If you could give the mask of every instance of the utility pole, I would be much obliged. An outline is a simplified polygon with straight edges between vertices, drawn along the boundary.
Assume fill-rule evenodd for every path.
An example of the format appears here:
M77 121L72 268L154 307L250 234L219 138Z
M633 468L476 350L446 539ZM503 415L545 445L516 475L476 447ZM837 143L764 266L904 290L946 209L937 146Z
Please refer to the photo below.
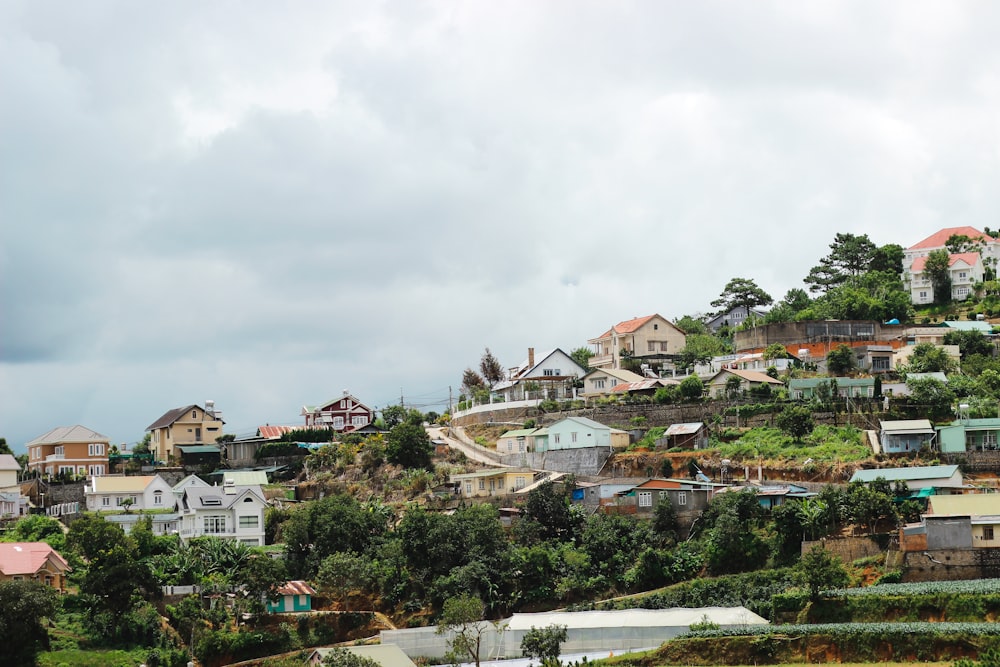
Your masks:
M402 407L405 409L403 393L403 389L401 387L400 392L400 407Z
M452 387L450 385L449 387L448 412L449 415L453 413Z

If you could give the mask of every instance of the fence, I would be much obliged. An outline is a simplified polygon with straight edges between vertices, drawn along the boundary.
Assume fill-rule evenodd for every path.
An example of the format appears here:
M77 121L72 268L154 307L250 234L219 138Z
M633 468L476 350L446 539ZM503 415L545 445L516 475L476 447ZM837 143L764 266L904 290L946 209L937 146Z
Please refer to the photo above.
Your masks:
M65 503L59 503L46 508L46 514L51 517L57 518L65 516L75 515L80 513L80 502L67 502Z

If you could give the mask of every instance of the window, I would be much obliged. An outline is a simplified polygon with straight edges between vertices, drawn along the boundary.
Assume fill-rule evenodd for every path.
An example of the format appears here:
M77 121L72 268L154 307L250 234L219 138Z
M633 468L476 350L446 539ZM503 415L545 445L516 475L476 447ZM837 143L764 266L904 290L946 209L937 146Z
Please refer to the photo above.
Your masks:
M994 540L994 526L985 526L983 529L983 539L989 541Z
M472 485L471 481L467 481L465 484L465 489L466 495L471 495L472 493Z
M247 516L239 516L239 527L242 529L259 528L259 517L255 515L249 515Z
M557 433L553 435L553 444L560 444L560 435L561 434Z
M227 532L226 527L227 521L225 516L205 516L203 519L203 532L206 534L222 534Z
M526 478L522 476L515 477L515 490L523 488L526 484Z
M919 294L919 298L922 300L926 300L928 296L928 295L927 291L920 291Z
M546 376L553 376L557 375L557 372L553 369L544 369L543 371L543 375Z
M341 400L340 403L340 408L342 408L342 409L347 407L346 402L347 404L346 400Z
M479 490L485 490L485 481L484 479L480 479L479 482Z
M124 500L124 498L120 496L119 495L116 499L116 504L117 506L121 506L123 504Z
M67 473L72 474L74 471L74 466L70 465L71 466L59 466L58 471L59 474Z
M638 501L638 507L652 507L652 493L649 491L641 491L637 493Z
M344 425L344 419L341 415L333 418L333 428L338 430L343 429Z
M967 276L967 272L963 271L961 272L959 272L958 277L961 279L965 279Z
M658 495L661 500L667 497L667 492L664 490L660 490L658 494Z
M678 506L686 505L687 501L686 492L679 492L676 497Z
M97 465L90 465L88 471L90 476L101 476L105 474L105 467L102 463Z
M602 378L593 381L593 384L596 389L603 389L605 386L605 380L606 379Z
M102 506L105 507L110 507L110 498L106 496L102 498Z
M654 331L657 330L658 330L658 323L654 323L653 326Z
M357 428L364 427L368 422L368 417L363 415L361 416L352 416L352 425Z
M88 445L88 456L100 456L104 455L104 444L100 443L92 443Z
M507 444L508 453L513 451L513 444L512 440L508 439Z
M55 455L60 456L64 456L64 446L55 446L54 451Z
M576 443L577 441L577 434L576 432L572 432L571 435L571 441L572 443Z
M196 419L198 415L196 410L193 410L191 416L192 419Z
M890 359L887 357L872 357L872 370L890 370Z
M657 348L657 341L648 341L647 344L647 351L651 352L655 352Z
M969 288L965 287L960 287L956 289L956 295L960 297L964 297L968 295L969 293Z
M155 491L153 497L154 506L155 505L161 505L162 503L162 492L160 491Z

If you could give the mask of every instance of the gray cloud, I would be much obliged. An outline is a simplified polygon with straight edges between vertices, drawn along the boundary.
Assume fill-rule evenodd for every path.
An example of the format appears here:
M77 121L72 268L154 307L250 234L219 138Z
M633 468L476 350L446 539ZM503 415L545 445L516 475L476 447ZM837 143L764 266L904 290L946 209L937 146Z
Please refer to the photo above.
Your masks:
M60 424L83 423L120 441L137 441L146 425L171 407L215 398L235 432L266 422L296 423L299 407L349 389L379 407L408 394L419 405L440 404L488 344L506 366L522 360L527 348L578 347L617 321L656 311L671 318L704 311L734 275L753 278L777 299L800 282L838 232L868 233L876 243L912 244L943 225L996 226L1000 90L991 7L961 3L603 3L306 3L290 9L269 3L178 3L146 5L110 1L85 5L19 1L0 7L0 156L0 423L15 446Z

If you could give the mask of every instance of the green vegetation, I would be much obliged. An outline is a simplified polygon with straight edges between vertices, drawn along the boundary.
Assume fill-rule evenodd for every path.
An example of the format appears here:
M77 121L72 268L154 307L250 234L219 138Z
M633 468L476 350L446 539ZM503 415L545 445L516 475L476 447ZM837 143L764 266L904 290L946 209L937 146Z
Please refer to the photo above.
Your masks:
M746 432L738 439L733 442L720 444L717 449L722 456L733 459L757 460L761 458L774 461L812 459L817 462L849 462L865 460L871 456L871 449L863 441L861 431L853 427L837 427L822 425L814 428L810 434L805 436L798 442L791 436L777 429L766 427L758 427Z

